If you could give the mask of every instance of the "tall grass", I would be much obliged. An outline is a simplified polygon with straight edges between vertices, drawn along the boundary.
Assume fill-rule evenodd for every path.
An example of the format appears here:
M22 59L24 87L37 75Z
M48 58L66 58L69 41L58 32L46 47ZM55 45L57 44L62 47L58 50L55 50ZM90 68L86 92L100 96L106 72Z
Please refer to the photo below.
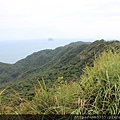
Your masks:
M40 82L39 85L40 83L40 89L36 89L36 94L34 98L34 102L33 103L37 105L37 109L43 113L44 114L68 114L68 113L70 114L73 110L74 109L77 107L77 102L79 94L80 88L79 84L75 83L76 82L69 84L65 84L62 82L58 82L61 80L57 80L59 81L55 83L51 88L47 89L45 89L46 87L43 88L43 87Z
M116 114L120 113L120 54L114 53L110 52L103 52L102 56L95 60L94 65L94 67L86 67L86 69L85 74L81 76L81 78L80 85L84 93L84 96L83 96L87 103L88 104L86 113L89 114Z

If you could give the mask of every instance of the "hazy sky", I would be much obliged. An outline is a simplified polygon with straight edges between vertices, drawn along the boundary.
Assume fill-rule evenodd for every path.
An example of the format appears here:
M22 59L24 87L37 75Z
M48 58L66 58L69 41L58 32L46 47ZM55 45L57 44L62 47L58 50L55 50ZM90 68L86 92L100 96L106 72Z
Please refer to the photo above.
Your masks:
M32 39L47 38L51 37L56 38L89 38L98 39L102 38L107 39L120 39L120 0L0 0L0 40L7 40L28 39Z

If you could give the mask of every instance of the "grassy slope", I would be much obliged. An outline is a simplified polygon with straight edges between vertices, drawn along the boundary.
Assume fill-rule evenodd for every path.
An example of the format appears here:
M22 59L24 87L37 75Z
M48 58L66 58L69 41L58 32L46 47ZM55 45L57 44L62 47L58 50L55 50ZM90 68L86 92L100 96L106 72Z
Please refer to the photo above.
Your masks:
M95 61L94 60L93 67L88 67L87 65L84 73L78 82L72 82L68 84L65 82L63 77L59 77L57 81L49 88L46 87L44 80L42 80L40 84L40 82L38 82L39 86L39 88L35 88L35 95L33 100L31 101L26 100L28 99L22 99L16 91L12 89L10 90L15 94L12 98L16 99L17 103L18 101L18 106L15 105L12 101L8 103L8 105L1 104L1 108L0 112L5 114L9 113L26 114L30 113L33 114L63 114L98 114L120 114L120 62L120 54L115 52L107 51L109 52L103 52Z
M93 67L88 67L87 65L85 72L81 77L80 81L78 82L73 82L69 84L65 84L63 79L58 79L58 81L48 90L47 91L43 83L43 86L40 85L40 89L36 89L36 96L34 97L33 104L38 106L38 112L40 112L48 114L52 113L61 114L68 114L66 113L73 114L116 114L120 113L120 70L120 54L109 52L103 52L101 57L95 60Z

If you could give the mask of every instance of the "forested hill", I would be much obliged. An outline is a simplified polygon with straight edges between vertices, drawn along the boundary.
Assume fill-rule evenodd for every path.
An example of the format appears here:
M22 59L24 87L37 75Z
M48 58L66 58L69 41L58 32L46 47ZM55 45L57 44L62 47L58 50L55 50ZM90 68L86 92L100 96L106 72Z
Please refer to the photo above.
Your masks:
M26 58L19 61L14 64L10 64L0 63L0 84L9 83L13 83L13 82L17 84L17 82L23 82L23 85L26 81L28 83L30 80L35 81L36 79L40 79L39 80L43 77L44 77L45 81L55 81L58 77L62 76L67 81L75 80L79 79L80 75L82 74L83 70L86 65L92 65L93 61L95 57L96 56L103 51L109 49L119 49L120 47L120 42L118 41L111 41L107 42L103 40L98 40L92 43L78 42L71 43L68 45L61 47L59 47L53 50L48 49L33 53L33 54L26 57Z
M74 48L77 48L75 47L83 45L82 49L89 44L90 44L89 42L87 43L81 42L83 41L77 41L79 42L74 42L67 45L63 47L59 47L53 50L52 49L48 49L36 52L26 57L26 58L19 61L14 64L10 64L0 63L0 84L6 83L23 79L22 77L27 75L30 73L30 75L33 71L35 74L34 70L39 73L41 73L41 70L42 72L44 68L42 67L46 65L45 69L46 69L52 65L54 64L52 63L57 63L58 59L61 59L59 58L65 55L63 54L65 54ZM36 69L39 69L39 71L36 71Z

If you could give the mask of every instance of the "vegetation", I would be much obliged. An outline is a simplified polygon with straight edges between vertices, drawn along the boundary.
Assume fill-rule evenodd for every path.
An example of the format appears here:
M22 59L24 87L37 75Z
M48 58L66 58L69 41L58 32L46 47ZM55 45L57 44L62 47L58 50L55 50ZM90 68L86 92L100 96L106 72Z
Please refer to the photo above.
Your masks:
M11 88L15 95L11 98L17 98L19 104L17 105L11 101L10 103L6 104L2 104L2 100L1 103L1 107L2 105L0 112L2 114L51 114L64 114L62 115L69 114L112 114L110 115L116 114L120 114L120 70L119 72L120 64L120 54L115 52L114 53L110 51L111 52L103 52L101 56L94 61L94 63L93 67L90 67L86 66L85 73L83 74L78 82L74 82L66 83L63 77L59 77L57 81L56 80L52 86L52 87L47 88L43 78L41 82L39 81L38 80L39 88L34 88L35 92L35 95L32 101L30 101L24 98L24 99L20 97L18 93L13 89ZM1 94L6 90L2 90L4 91L1 91L0 97L5 97Z
M83 51L81 46L76 46L72 48L62 56L60 58L59 54L63 51L68 49L68 47L61 50L57 53L55 57L53 57L51 61L43 65L44 67L49 65L46 69L46 71L43 71L44 75L49 75L43 77L37 73L41 67L34 69L38 76L27 79L21 81L19 80L13 84L6 84L7 87L1 86L0 99L0 113L3 114L61 114L63 115L68 114L72 115L73 114L112 114L110 115L116 114L120 114L120 69L119 71L120 65L120 52L119 54L120 43L117 41L107 42L103 41L97 41L89 45L85 45ZM78 71L77 72L78 67L82 67L82 73L80 70L79 78L77 77ZM32 72L26 72L29 77L36 74ZM64 73L68 71L71 77L67 77ZM59 59L58 63L54 61L58 60L56 56L59 56ZM79 49L79 54L76 54ZM79 56L79 62L78 58ZM51 79L51 81L48 80ZM26 92L29 91L29 95L28 92ZM62 48L57 48L60 49Z

